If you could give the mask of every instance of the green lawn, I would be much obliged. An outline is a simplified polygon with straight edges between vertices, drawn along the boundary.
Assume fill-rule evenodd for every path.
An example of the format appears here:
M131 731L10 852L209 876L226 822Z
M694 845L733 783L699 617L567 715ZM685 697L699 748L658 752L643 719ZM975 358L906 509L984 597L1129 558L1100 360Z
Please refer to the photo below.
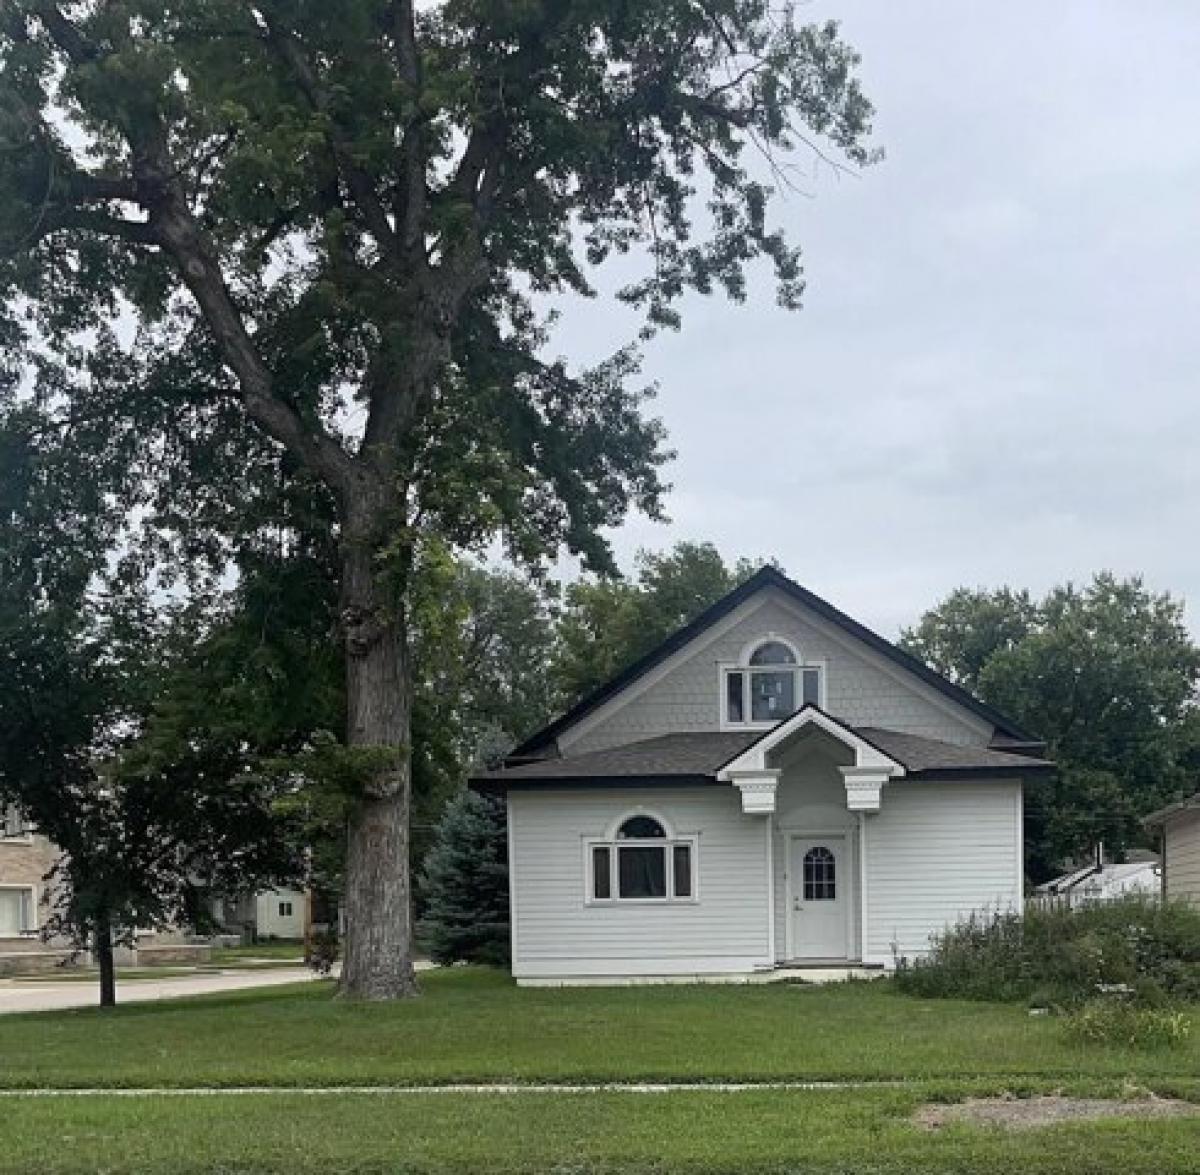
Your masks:
M1064 1125L1021 1133L957 1126L936 1134L925 1133L907 1121L924 1093L909 1088L866 1091L485 1096L407 1095L281 1096L5 1101L0 1170L15 1172L278 1172L546 1172L803 1172L807 1175L911 1175L922 1172L992 1175L1162 1175L1195 1172L1200 1138L1200 1120Z
M1070 1045L1054 1020L1029 1017L1021 1007L906 998L888 985L519 989L499 973L461 969L424 975L422 999L390 1006L334 1002L325 983L184 1001L0 1018L0 1085L22 1087L330 1086L496 1081L842 1079L903 1080L904 1084L852 1090L634 1093L358 1093L4 1098L0 1172L543 1172L803 1172L821 1175L897 1175L901 1173L1183 1175L1198 1169L1200 1119L1063 1124L1023 1133L962 1125L927 1134L909 1121L918 1104L985 1093L1065 1091L1115 1095L1135 1085L1200 1101L1200 1040L1174 1051L1151 1053Z
M273 960L302 961L304 957L304 943L298 940L281 940L231 947L218 947L213 949L211 957L213 963L222 964L236 963L248 960L269 959Z
M422 999L391 1005L356 1005L333 1001L327 984L311 984L170 1003L132 1004L108 1013L92 1010L0 1017L0 1086L150 1086L309 1085L630 1079L925 1078L941 1080L986 1076L1053 1079L1079 1076L1154 1079L1200 1075L1200 1024L1185 1048L1161 1053L1143 1053L1068 1043L1055 1019L1029 1017L1023 1007L914 999L897 993L886 983L826 986L695 986L620 988L516 989L505 975L484 970L457 969L424 975Z

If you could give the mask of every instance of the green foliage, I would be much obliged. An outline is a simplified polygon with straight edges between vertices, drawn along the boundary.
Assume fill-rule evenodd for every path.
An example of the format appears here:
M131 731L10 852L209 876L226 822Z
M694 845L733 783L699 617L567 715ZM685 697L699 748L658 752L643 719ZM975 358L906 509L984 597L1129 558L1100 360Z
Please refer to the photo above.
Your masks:
M466 962L507 965L510 955L510 936L506 821L502 801L463 790L447 808L438 827L436 840L426 859L420 882L426 907L419 931L433 961L440 963Z
M769 221L775 193L752 173L747 156L782 178L791 150L817 141L855 166L868 164L871 109L856 80L857 57L833 24L806 24L768 0L572 0L568 3L379 0L62 4L49 0L8 0L0 23L0 414L30 418L42 463L94 496L46 532L38 562L75 575L71 521L88 568L120 549L131 573L157 571L192 591L211 591L276 548L326 559L348 659L348 709L389 720L337 725L339 738L411 747L407 612L421 610L412 577L428 543L481 552L498 535L515 560L539 567L565 547L594 569L612 569L605 533L634 509L660 514L666 448L630 347L583 372L546 353L552 298L595 293L590 271L624 253L638 262L618 297L643 313L646 333L678 323L678 301L689 291L744 297L746 267L765 262L784 306L797 306L804 283L798 252ZM395 971L385 931L403 945L407 926L385 915L380 886L350 887L359 894L348 936L349 985L381 991ZM385 842L360 840L349 859L404 888L406 829ZM437 745L447 717L427 695L412 717L430 754L413 766L436 776L450 748ZM399 769L375 789L393 822L405 811L410 773ZM329 698L302 689L311 723ZM260 721L283 692L270 687ZM370 659L386 672L353 673ZM134 328L118 339L115 318Z
M769 221L778 193L754 175L753 159L783 178L789 153L812 142L856 167L871 162L869 105L856 78L858 59L833 24L806 24L765 0L661 0L631 5L589 0L553 5L456 0L417 6L372 0L250 6L231 0L164 5L134 0L65 8L37 0L11 0L0 22L0 347L12 365L40 364L59 396L53 407L104 404L101 431L140 439L149 523L181 539L177 555L220 554L213 536L245 538L247 521L287 483L306 472L348 504L351 466L376 487L403 480L387 538L417 529L475 546L502 529L513 554L538 560L564 543L601 568L610 564L601 531L634 507L658 511L663 431L645 417L635 355L625 349L586 373L546 356L542 295L594 294L590 270L617 255L639 260L619 298L643 311L649 328L678 324L677 302L689 289L743 297L747 265L766 263L784 305L797 305L804 284L798 251ZM104 329L119 308L137 319L136 349L108 337L106 370L81 331ZM369 416L369 446L343 435L345 408Z
M1050 755L1061 765L1056 780L1027 790L1027 868L1035 880L1042 880L1101 840L1114 851L1143 840L1139 817L1194 788L1194 772L1200 764L1200 713L1196 706L1200 653L1184 625L1182 601L1148 591L1140 579L1119 580L1105 571L1083 589L1067 584L1038 601L1009 589L955 592L902 636L902 644L1046 740Z
M1128 990L1137 1002L1151 1004L1167 999L1200 1001L1200 910L1182 903L1163 903L1133 898L1074 909L1031 906L1023 917L1015 913L975 914L937 937L930 955L899 967L896 983L907 993L928 997L1011 1001L1026 1000L1045 1005L1075 1006L1088 1001L1107 985Z
M730 566L711 543L680 542L667 553L639 552L633 580L613 578L581 579L567 588L565 606L558 627L552 672L564 706L579 700L690 621L754 573L761 565L742 558Z
M1120 999L1104 998L1090 1001L1068 1014L1065 1020L1067 1038L1095 1045L1150 1050L1183 1047L1191 1035L1192 1019L1186 1012L1176 1009L1138 1007Z

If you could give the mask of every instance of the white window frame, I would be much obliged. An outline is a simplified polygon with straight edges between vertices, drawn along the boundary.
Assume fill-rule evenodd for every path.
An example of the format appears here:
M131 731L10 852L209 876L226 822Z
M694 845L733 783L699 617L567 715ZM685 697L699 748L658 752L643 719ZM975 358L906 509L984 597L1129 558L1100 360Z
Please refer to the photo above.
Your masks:
M640 809L627 812L614 821L605 837L583 839L585 905L603 907L630 906L693 905L699 903L699 834L678 834L673 832L671 824L658 813ZM666 855L665 869L666 893L663 897L620 897L618 853L622 847L649 847L662 849ZM618 835L621 827L633 817L646 817L654 820L664 829L665 837L637 838L623 838ZM609 849L609 898L595 897L595 852L597 848ZM676 896L675 847L689 848L690 892L685 896Z
M804 706L802 672L815 670L818 676L817 705L824 711L827 707L827 662L823 659L806 659L794 643L786 637L770 631L756 638L744 648L738 662L718 662L718 690L719 730L768 730L791 717L790 713L771 720L753 720L750 716L752 712L751 677L752 673L778 673L791 671L793 678L793 695L799 702L798 709ZM780 643L791 651L796 661L791 665L750 665L750 659L756 650L766 643ZM734 673L742 673L742 721L730 720L728 712L728 676Z
M25 884L0 884L0 891L9 892L13 891L25 893L27 897L26 913L28 925L15 933L0 931L0 939L11 940L23 940L37 935L39 930L38 917L37 886Z

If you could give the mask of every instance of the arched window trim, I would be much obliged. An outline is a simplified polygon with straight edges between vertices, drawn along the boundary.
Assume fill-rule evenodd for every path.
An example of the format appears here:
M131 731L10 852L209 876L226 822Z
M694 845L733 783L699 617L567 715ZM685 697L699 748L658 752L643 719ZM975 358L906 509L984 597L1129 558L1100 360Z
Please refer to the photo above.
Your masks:
M678 834L670 820L656 810L639 807L623 812L609 824L604 838L584 840L585 904L601 906L620 905L695 904L699 899L698 834ZM623 824L636 817L645 817L657 822L665 834L661 837L629 838L620 836ZM630 854L623 871L622 853Z
M752 657L756 651L768 644L777 643L782 645L790 651L796 665L803 665L805 660L799 647L785 635L771 631L757 636L747 643L743 648L740 655L738 664L742 666L750 666Z
M743 646L737 662L719 664L719 706L720 728L729 730L770 729L809 702L826 709L827 666L824 660L806 658L798 645L787 636L773 631L758 634ZM751 661L756 651L773 642L788 648L796 660L794 664L753 665ZM763 705L770 700L755 693L755 677L765 685L770 675L775 675L772 681L776 691L783 691L778 712L763 713ZM778 678L790 673L790 699L786 695L786 685Z
M673 824L657 809L639 806L635 808L626 810L618 817L608 825L604 839L608 841L616 841L620 839L631 840L645 840L649 843L675 839ZM661 838L621 838L620 830L627 822L637 817L645 817L656 821L663 829L665 836Z

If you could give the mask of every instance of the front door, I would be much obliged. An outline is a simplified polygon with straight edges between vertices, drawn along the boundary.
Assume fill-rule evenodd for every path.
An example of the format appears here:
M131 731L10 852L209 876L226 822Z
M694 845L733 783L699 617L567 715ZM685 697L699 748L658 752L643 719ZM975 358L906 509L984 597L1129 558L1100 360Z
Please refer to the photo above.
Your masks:
M848 955L847 911L848 893L848 865L845 838L841 836L827 836L816 838L794 837L791 842L789 869L789 892L791 904L791 953L796 959L844 960Z

